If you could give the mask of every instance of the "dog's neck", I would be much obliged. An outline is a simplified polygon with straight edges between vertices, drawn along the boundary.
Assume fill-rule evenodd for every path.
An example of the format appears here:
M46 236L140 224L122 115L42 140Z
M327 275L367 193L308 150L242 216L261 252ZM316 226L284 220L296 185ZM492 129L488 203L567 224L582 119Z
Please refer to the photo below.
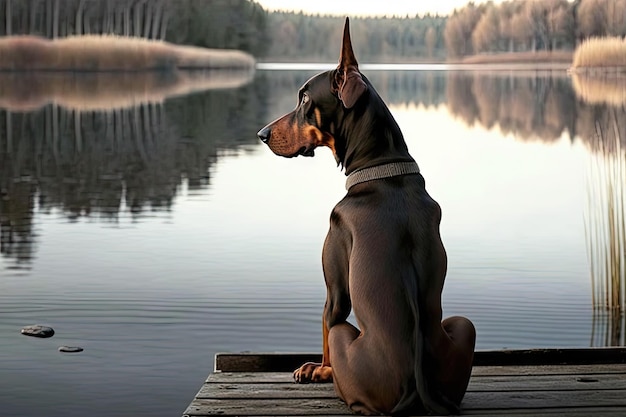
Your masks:
M348 175L346 182L346 190L349 190L353 186L364 182L396 176L411 174L416 174L420 172L419 167L416 162L394 162L391 163L380 165L355 171Z
M337 152L338 162L343 165L346 175L368 168L393 163L415 163L410 155L402 133L388 108L368 80L364 77L369 89L350 111L343 113L343 117L337 121L338 131Z

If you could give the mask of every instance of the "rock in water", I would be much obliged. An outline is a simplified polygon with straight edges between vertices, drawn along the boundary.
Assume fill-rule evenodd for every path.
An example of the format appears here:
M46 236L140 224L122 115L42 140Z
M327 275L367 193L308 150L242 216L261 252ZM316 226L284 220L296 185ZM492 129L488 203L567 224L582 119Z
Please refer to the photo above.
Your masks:
M57 349L61 352L70 353L75 353L82 352L84 349L80 347L62 346Z
M41 338L48 338L53 336L55 332L51 327L44 326L40 325L29 325L31 326L26 326L21 329L21 333L24 335Z

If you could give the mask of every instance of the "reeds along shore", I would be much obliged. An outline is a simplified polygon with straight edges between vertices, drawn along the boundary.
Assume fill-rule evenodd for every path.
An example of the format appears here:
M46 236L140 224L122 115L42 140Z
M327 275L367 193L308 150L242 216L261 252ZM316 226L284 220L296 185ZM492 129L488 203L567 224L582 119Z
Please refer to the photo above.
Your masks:
M84 35L51 40L33 36L13 36L0 38L0 71L7 71L129 71L195 69L253 69L255 62L252 56L242 51L210 49L187 46L181 46L165 42L133 37L124 37L109 35Z
M585 230L592 285L593 325L591 346L611 346L624 345L626 325L625 316L626 304L626 148L624 140L626 133L624 128L626 95L624 95L624 76L612 74L597 76L592 76L585 74L574 74L573 78L576 94L584 100L594 106L608 105L604 116L595 118L595 134L598 146L597 151L591 158L587 175L588 208L585 214Z
M595 69L603 69L601 70L612 69L621 72L626 72L626 40L619 37L607 37L597 38L590 38L582 42L577 48L574 54L572 66L572 70L576 72L587 71Z

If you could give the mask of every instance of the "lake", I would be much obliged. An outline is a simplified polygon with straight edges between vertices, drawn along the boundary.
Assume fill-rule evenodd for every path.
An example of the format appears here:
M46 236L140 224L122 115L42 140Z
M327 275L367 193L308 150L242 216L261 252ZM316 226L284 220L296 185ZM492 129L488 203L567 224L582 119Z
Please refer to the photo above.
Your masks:
M213 367L214 353L247 351L321 352L321 313L325 297L320 254L331 209L344 194L345 177L328 149L319 149L315 158L282 159L255 138L258 129L296 105L298 88L316 69L282 70L259 69L254 73L193 73L146 76L83 76L0 74L0 415L45 416L180 416ZM624 345L624 185L626 181L626 94L621 80L575 78L559 71L461 71L424 67L418 70L384 67L364 71L390 107L425 178L428 191L443 208L441 231L450 264L443 296L444 316L462 314L476 323L478 349L611 346ZM21 336L21 327L32 324L50 325L57 332L50 340ZM84 347L82 354L59 353L61 345Z

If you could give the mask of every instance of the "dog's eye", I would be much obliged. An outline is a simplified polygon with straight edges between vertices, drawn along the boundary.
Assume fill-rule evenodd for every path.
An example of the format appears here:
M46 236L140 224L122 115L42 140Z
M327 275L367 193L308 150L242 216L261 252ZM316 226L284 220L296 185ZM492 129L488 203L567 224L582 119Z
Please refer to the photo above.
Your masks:
M303 105L307 104L310 100L310 98L308 94L306 93L304 93L302 97L301 104Z

